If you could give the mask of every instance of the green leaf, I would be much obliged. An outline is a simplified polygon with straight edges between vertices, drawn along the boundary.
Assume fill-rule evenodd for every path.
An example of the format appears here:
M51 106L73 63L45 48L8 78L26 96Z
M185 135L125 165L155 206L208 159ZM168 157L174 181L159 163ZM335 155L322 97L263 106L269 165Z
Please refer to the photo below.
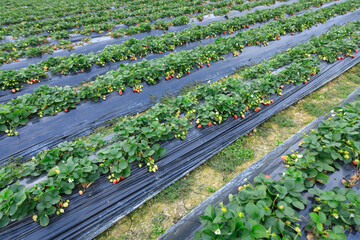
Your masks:
M303 203L299 201L296 200L292 202L292 205L297 208L301 210L303 210L305 207Z
M4 214L0 220L0 228L1 228L7 225L8 224L10 220L8 216L5 215Z
M328 182L329 178L326 174L320 173L316 176L316 180L319 182L324 184Z
M251 236L257 238L265 238L267 235L266 228L263 226L259 224L257 224L253 226L251 230Z
M258 211L258 207L253 203L252 202L248 203L245 207L245 210L246 214L250 215L250 217L254 217L257 213Z
M325 213L321 212L319 212L319 222L321 223L325 223L326 221L326 217Z
M217 215L213 221L213 223L217 223L226 222L226 218L225 217L221 215Z
M211 218L212 219L216 218L215 217L215 216L214 208L211 204L207 206L205 210L205 216L207 216Z
M290 217L294 216L295 213L293 209L289 207L285 206L287 207L284 207L284 213L285 215Z
M163 157L166 153L166 149L164 147L160 147L162 148L159 148L158 152L159 156L159 158Z
M316 213L312 212L309 214L309 215L314 222L317 223L319 222L319 217Z
M201 234L198 230L194 235L194 240L200 240Z
M0 124L0 131L4 132L5 131L7 130L7 126L4 124Z
M329 199L328 204L331 208L337 208L337 207L339 203L339 202L334 200L330 200Z
M40 217L40 225L43 226L47 226L49 223L49 219L47 215L46 214Z
M126 169L128 165L128 163L123 159L121 160L120 161L118 165L121 169Z

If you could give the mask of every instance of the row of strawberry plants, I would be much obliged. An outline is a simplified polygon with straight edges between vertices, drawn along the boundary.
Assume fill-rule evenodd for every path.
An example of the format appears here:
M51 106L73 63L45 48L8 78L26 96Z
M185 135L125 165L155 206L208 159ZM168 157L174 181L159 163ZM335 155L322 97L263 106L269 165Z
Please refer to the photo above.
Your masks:
M56 39L64 37L60 34L59 36L55 31L53 35L47 36L48 35L32 36L30 37L25 39L21 39L17 41L13 42L8 42L0 44L0 49L1 51L8 50L17 50L24 49L31 46L35 46L41 44L45 39L43 38L51 37ZM139 16L137 22L133 23L132 22L128 22L129 25L145 22L149 21L149 19L145 19L145 17L148 18L148 17L152 18L152 13L151 13L146 16ZM90 22L87 24L93 24L96 22L93 22L94 17L92 16L93 17L88 17ZM76 19L69 19L66 21L75 22L76 22ZM110 14L107 14L99 13L99 17ZM83 25L78 23L75 27L79 28L79 27ZM102 19L98 21L102 23L107 19ZM23 26L20 28L25 29L26 29L31 26L23 27L25 26ZM85 15L80 15L81 19L86 17L83 16ZM55 30L58 31L63 30L59 28ZM66 33L66 37L70 37L68 33ZM51 23L53 24L49 24L49 25L53 25L56 23ZM52 29L47 29L48 32ZM68 28L63 29L67 31ZM106 30L110 29L111 28L107 28ZM166 5L170 4L168 2ZM157 9L160 10L162 9Z
M35 35L44 32L54 32L65 31L67 34L67 38L69 33L90 33L93 31L107 31L120 24L132 25L167 17L173 17L205 11L220 7L221 8L226 7L230 4L242 4L244 0L229 0L203 5L204 1L200 0L187 1L183 0L181 1L173 0L158 6L150 6L145 4L134 12L129 9L117 9L109 11L94 13L88 16L76 15L67 18L59 19L53 19L46 21L25 23L3 27L1 33L2 36L14 36L12 37ZM83 26L83 30L79 29Z
M236 104L237 109L230 105L224 105L223 109L218 109L225 121L228 113L236 118L243 109L259 111L259 107L276 90L281 88L282 84L303 82L314 73L319 71L318 67L319 61L308 57L292 64L278 74L279 78L273 77L273 82L263 81L253 81L249 85L240 79L229 79L209 85L204 86L184 96L180 96L166 103L158 103L147 112L139 116L121 121L114 129L118 141L97 153L96 158L72 157L62 160L46 155L47 151L38 154L33 160L31 170L25 168L31 164L23 165L22 171L29 175L40 170L47 171L48 178L28 189L18 183L12 185L2 190L0 194L1 203L0 210L2 214L0 221L2 227L7 225L10 220L19 220L29 214L35 214L33 217L34 221L39 221L41 225L46 226L49 222L48 215L55 213L59 214L64 212L65 203L69 204L65 198L65 194L71 194L76 185L80 185L85 188L102 174L109 173L108 179L115 184L130 174L130 163L136 161L141 168L143 163L149 167L149 171L157 171L155 160L165 154L165 149L159 147L158 143L176 138L185 139L186 133L192 126L192 122L196 117L196 113L201 116L202 105L198 102L205 98L205 104L209 105L208 100L212 95L233 96L236 101L242 102L242 104ZM79 151L82 155L81 148L89 148L88 144L80 145ZM83 194L83 190L79 190L79 194ZM301 79L297 79L301 72ZM213 119L215 125L217 120ZM55 149L55 153L60 150Z
M25 56L28 57L38 56L47 53L52 53L55 49L60 49L59 44L56 44L40 46L40 43L47 43L49 40L45 34L38 37L36 36L29 37L29 39L21 39L15 42L7 42L0 45L1 54L0 59L0 63L8 63L16 61L21 57ZM167 30L171 26L185 25L190 22L190 17L185 16L181 16L169 21L160 20L154 23L150 23L148 19L157 19L156 13L139 17L135 20L140 24L127 28L121 28L118 30L108 33L113 37L120 37L126 35L131 35L157 29ZM98 25L93 25L89 27L74 31L74 33L78 33L87 35L92 32L99 32L111 29L116 25L122 23L131 24L130 19L125 20L117 20L110 23L105 23ZM269 5L275 3L275 0L260 0L259 2L242 4L242 0L237 3L232 4L241 4L241 9L238 7L235 9L240 10L251 9L253 7L263 5ZM61 39L65 37L69 37L70 32L63 31L51 33L50 36L55 39ZM230 11L227 6L219 8L227 8L226 13ZM207 13L214 12L220 10L218 9ZM39 46L31 48L29 47L35 45ZM213 7L208 6L211 10ZM225 5L223 1L221 5ZM202 16L198 19L202 20ZM167 13L162 12L163 15ZM175 15L181 15L180 13Z
M102 66L107 62L112 61L121 61L127 59L134 60L137 56L141 57L149 53L156 52L160 53L170 50L175 50L175 47L191 41L199 40L205 37L214 36L220 33L232 32L239 29L249 27L250 24L271 19L267 16L282 18L286 12L292 13L308 8L313 5L318 6L330 0L315 0L309 3L302 1L294 6L283 6L273 9L265 10L254 13L250 13L242 17L235 18L227 21L222 21L206 26L195 26L177 33L168 33L162 36L150 36L141 40L131 39L120 45L112 45L95 54L91 53L87 55L82 54L65 57L50 58L36 65L30 65L29 67L18 70L1 71L0 82L2 89L12 89L14 92L20 90L20 83L28 83L32 84L34 80L46 76L47 71L53 72L68 73L71 71L79 72L91 66L95 63ZM330 12L332 9L337 8L338 13L345 14L346 11L340 10L344 5L348 10L355 9L356 3L351 2L347 2L342 4L328 7L330 11L324 10L308 13L303 16L298 16L287 19L280 20L276 23L270 23L267 25L279 34L272 34L264 27L243 33L238 33L237 38L242 38L243 45L255 45L266 44L266 41L278 39L280 35L286 34L287 32L302 31L303 27L297 26L290 27L284 28L288 31L282 31L282 27L291 21L304 22L304 18L308 17L314 19L320 17L321 13L327 11L327 17L321 18L324 21L334 14ZM255 34L258 30L264 32L264 38ZM237 44L236 49L242 50L240 47L241 44ZM163 73L154 79L156 80L162 77ZM315 25L312 23L305 24L309 26ZM144 63L138 63L134 66L139 66ZM206 46L209 48L217 43ZM232 41L223 39L217 41ZM191 51L196 52L197 50Z
M56 5L52 4L48 5L47 3L43 2L31 2L27 1L17 2L10 1L3 3L1 7L0 24L12 24L21 22L26 21L35 21L39 19L46 18L53 18L65 16L67 15L84 13L108 9L112 7L117 6L113 1L104 1L100 4L95 1L90 1L85 4L81 2L67 1L58 1ZM116 1L120 4L125 1Z
M16 11L12 11L8 12L9 7L5 5L1 5L3 6L0 17L1 24L5 24L10 26L14 24L19 25L26 22L41 22L52 21L55 23L64 19L72 20L87 18L90 16L97 16L105 14L110 14L107 12L119 11L123 12L128 11L135 11L141 9L145 9L150 6L159 7L172 2L171 0L153 1L149 3L148 1L144 0L137 0L135 1L116 1L116 3L112 1L106 1L101 4L96 6L89 2L87 3L85 7L81 7L71 4L71 9L68 9L67 3L65 3L65 6L61 6L60 12L58 12L58 8L54 7L54 5L48 6L41 4L37 4L34 6L38 9L30 9L28 1L23 7L20 3L17 4L18 8ZM39 13L44 15L42 16L33 16ZM25 8L28 13L21 13ZM56 13L53 13L55 9ZM70 18L74 16L74 18Z
M72 50L77 46L84 45L84 42L90 43L90 41L86 38L81 41L82 42L73 43L69 40L61 40L57 43L53 44L45 44L49 42L49 41L46 36L45 36L43 41L44 45L39 44L35 47L28 47L22 50L17 50L15 47L12 52L7 50L1 51L0 52L0 64L15 62L19 61L19 58L24 57L33 57L40 56L44 54L51 54L56 50L64 49L65 50ZM38 40L42 38L37 39Z
M232 239L241 237L241 239L295 239L301 236L300 223L303 217L298 212L305 209L309 202L302 196L307 193L313 196L315 201L308 221L305 228L308 239L346 239L345 231L357 231L360 226L360 194L352 189L335 187L332 191L325 191L314 187L314 183L326 184L330 178L326 174L342 168L340 162L347 164L352 162L355 167L356 175L358 171L360 148L360 139L358 133L360 120L360 101L358 100L353 104L347 104L341 108L337 108L333 117L323 122L300 142L300 146L304 148L306 154L293 153L282 157L287 169L281 176L280 180L274 180L268 175L261 174L254 178L254 183L238 187L239 193L235 195L229 195L229 203L226 207L222 202L214 208L211 204L206 208L205 214L199 218L203 225L202 230L196 233L194 239Z
M169 69L163 67L160 71L164 71L173 77L181 77L182 72L188 71L192 65L199 65L200 68L204 63L210 64L209 61L219 60L226 49L233 51L234 46L242 48L237 39L227 38L229 39L218 39L215 45L210 45L199 48L199 51L180 52L176 54L167 56L162 59L131 65L122 66L120 71L110 72L104 76L101 76L90 85L82 86L81 88L61 87L55 87L51 88L47 85L43 85L36 89L30 95L29 93L12 100L9 103L2 105L0 116L0 130L5 132L10 136L18 134L15 128L19 125L24 125L32 118L37 115L41 117L45 115L52 115L63 110L68 111L72 108L76 108L76 104L82 100L89 99L97 100L100 98L107 100L105 94L117 90L121 96L125 88L124 83L129 83L136 86L141 82L141 78L148 79L148 83L156 83L149 72L157 77L161 76L155 66L166 66L172 63L176 66L169 66ZM340 49L348 56L355 56L350 53L357 51L358 38L356 34L350 39L342 42L339 48L328 51L328 54L336 55ZM349 28L349 33L353 33L358 27L356 24ZM140 92L140 87L133 90ZM171 68L181 71L177 73ZM271 34L277 34L275 30ZM327 45L326 49L330 49ZM193 62L188 61L193 60Z
M201 14L197 14L197 18L202 22L204 15L214 14L216 16L221 15L225 15L234 10L240 11L249 10L255 7L260 6L269 6L278 2L285 1L289 0L280 0L276 1L272 0L257 0L259 1L245 3L241 2L233 2L228 6L224 4L221 6L217 6L217 8L209 8L209 11L201 11ZM171 26L176 26L188 24L190 20L190 17L180 16L169 22L168 21L160 20L156 21L150 28L152 29L167 30ZM139 29L135 26L128 29L120 29L113 31L109 33L110 36L115 38L142 32L141 29ZM85 32L81 32L82 34L86 34L87 29Z

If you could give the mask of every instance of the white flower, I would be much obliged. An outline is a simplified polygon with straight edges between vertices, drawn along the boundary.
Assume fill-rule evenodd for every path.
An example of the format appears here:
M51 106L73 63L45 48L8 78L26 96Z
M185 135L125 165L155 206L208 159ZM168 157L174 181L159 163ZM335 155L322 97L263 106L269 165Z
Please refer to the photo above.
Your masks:
M282 175L285 176L286 174L284 171Z
M245 183L247 180L247 178L245 178L244 181Z
M298 158L302 158L304 156L302 155L297 155Z
M74 181L73 179L69 178L68 180L70 183Z
M296 163L298 160L298 158L296 158L295 161Z
M352 212L350 215L350 218L354 218L354 214Z
M220 229L218 229L214 232L215 234L216 235L220 235L221 233Z

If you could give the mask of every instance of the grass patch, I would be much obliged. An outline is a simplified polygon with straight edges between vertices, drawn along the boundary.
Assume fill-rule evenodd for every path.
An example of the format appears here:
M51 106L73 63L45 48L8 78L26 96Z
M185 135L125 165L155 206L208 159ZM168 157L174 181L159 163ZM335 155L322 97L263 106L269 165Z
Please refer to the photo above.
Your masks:
M153 198L150 200L153 202L162 201L166 203L171 203L180 198L185 196L191 191L190 184L187 178L182 178L166 188Z
M269 121L272 123L278 124L281 127L294 127L296 126L296 122L293 120L292 116L287 115L282 112L281 112L276 115L272 117L271 117Z
M156 238L163 234L166 230L163 226L163 221L164 221L166 217L164 213L162 212L152 219L153 226L152 230L149 235L150 240L151 239Z
M248 160L252 159L254 155L252 150L244 148L244 142L243 138L240 138L223 150L211 158L206 164L216 170L225 173L230 173L234 171L236 166L238 166L242 164Z

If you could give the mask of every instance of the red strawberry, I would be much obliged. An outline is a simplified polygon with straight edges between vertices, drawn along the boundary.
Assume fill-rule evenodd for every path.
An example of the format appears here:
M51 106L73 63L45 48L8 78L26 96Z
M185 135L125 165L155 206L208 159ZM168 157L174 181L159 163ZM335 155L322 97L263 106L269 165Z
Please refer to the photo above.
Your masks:
M137 92L137 90L135 89L133 89L133 92Z
M359 165L358 164L355 160L351 162L355 165Z
M294 35L294 33L291 33L291 35Z
M280 88L283 89L285 87L281 85Z
M133 61L133 58L129 59L132 61Z
M262 109L258 107L258 108L255 109L256 112L260 111Z
M234 118L237 119L239 117L236 115L234 115Z
M17 91L14 89L12 89L12 92L15 93Z
M311 75L315 75L314 71L313 73L312 71Z
M185 42L186 43L187 43L186 39Z
M308 83L306 79L304 82L306 85Z
M119 95L122 95L123 91L122 93L122 90L119 90Z
M116 184L117 182L117 180L115 180L114 179L113 184Z
M82 73L84 73L84 70L81 70Z
M200 66L202 69L203 65L203 64L201 64Z
M265 175L265 178L272 178L268 175Z
M188 74L190 74L190 71L188 71Z
M270 102L273 103L275 101L271 100Z
M120 179L123 180L125 178L122 176L120 176Z
M246 45L248 46L252 45L250 44Z
M338 60L341 60L341 57L338 57Z
M226 32L222 33L225 34L226 34Z
M197 127L200 129L202 127L200 123Z
M244 119L245 119L245 115L240 116Z
M169 78L167 77L164 79L169 80Z
M209 67L210 65L208 62L207 66Z
M277 20L277 17L275 17L275 20Z
M200 17L200 21L203 21L202 17L201 19Z
M212 125L210 121L208 124L209 127Z
M281 158L283 161L284 163L285 161L285 156L282 156Z
M348 54L344 55L347 57L350 55Z
M355 58L355 55L353 55L352 58Z
M68 112L68 109L63 110L66 112Z

